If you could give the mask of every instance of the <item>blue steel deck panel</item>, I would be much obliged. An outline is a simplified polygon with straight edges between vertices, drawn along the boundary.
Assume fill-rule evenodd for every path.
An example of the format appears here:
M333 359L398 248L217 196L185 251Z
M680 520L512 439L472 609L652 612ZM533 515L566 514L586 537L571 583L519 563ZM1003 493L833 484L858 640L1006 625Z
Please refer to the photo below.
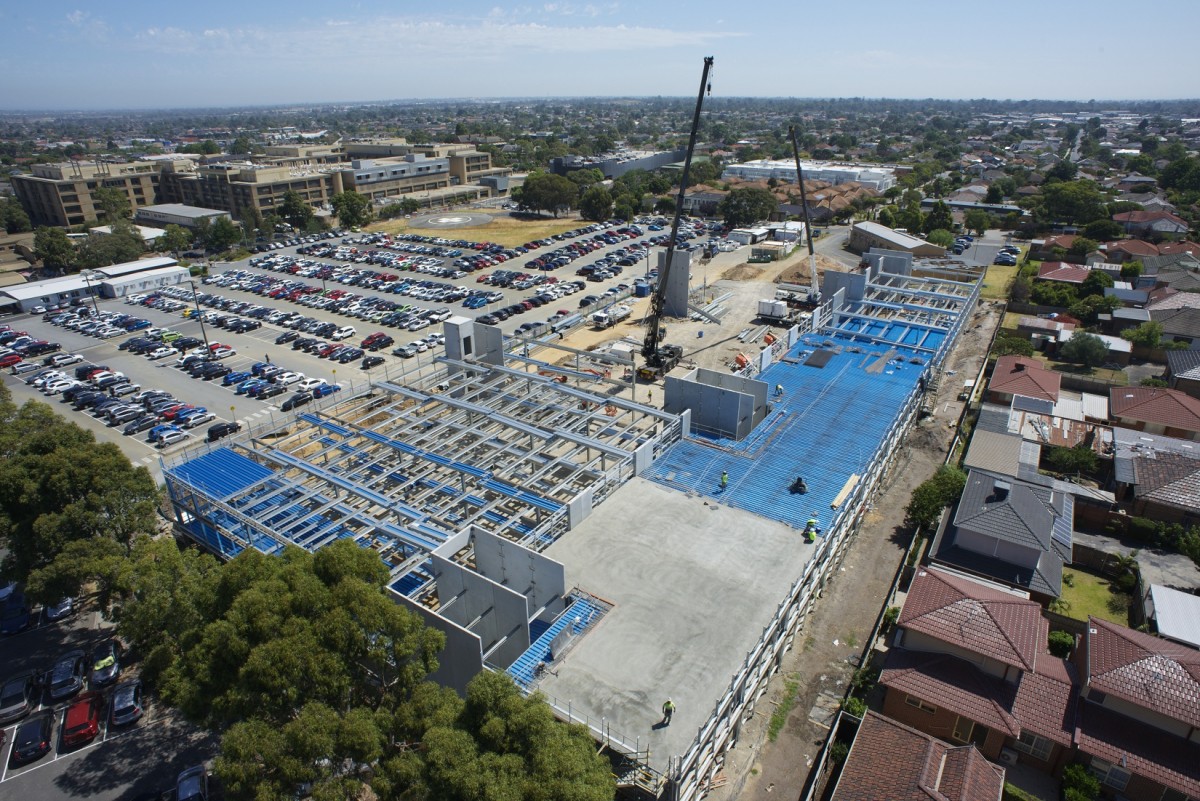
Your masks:
M536 677L538 663L549 663L552 658L550 647L554 639L565 629L569 627L576 636L583 633L606 613L607 609L593 603L585 597L573 594L569 600L573 601L556 620L542 631L530 647L506 670L522 687L528 689ZM531 638L536 624L530 623Z
M212 497L223 498L230 496L271 476L274 471L226 447L221 447L168 469L167 474L181 481L194 486Z
M852 336L825 332L799 344L787 355L793 359L828 339L842 349L823 369L792 362L775 362L760 377L771 389L771 409L764 421L742 442L696 435L675 443L642 475L672 488L704 494L725 504L801 528L814 512L823 528L830 525L834 513L830 505L852 474L864 474L872 456L901 411L908 396L918 390L918 380L926 366L908 362L916 354L925 362L929 356L895 345L896 355L878 374L866 371L890 347L881 343L873 346L856 345L860 352L851 352ZM788 489L797 476L802 476L809 489L806 495L792 494ZM719 486L722 470L729 473L729 485L723 492ZM777 384L785 388L782 398L773 397Z
M324 419L312 413L302 413L297 416L301 419L343 436L350 436L353 432L347 428Z

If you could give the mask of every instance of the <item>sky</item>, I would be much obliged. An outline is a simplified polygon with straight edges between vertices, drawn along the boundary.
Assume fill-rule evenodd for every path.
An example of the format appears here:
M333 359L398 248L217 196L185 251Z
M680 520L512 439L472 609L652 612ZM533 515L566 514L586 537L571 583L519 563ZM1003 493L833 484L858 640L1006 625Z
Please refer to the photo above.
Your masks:
M0 110L56 110L192 108L444 98L695 96L704 56L714 55L713 96L1115 100L1195 98L1200 95L1200 49L1194 41L1200 10L1197 0L1155 0L1152 14L1116 0L1009 0L1005 3L871 0L850 3L807 0L761 0L739 3L720 0L508 3L483 0L416 0L320 2L313 0L207 0L191 3L133 0L114 2L40 0L1 3Z

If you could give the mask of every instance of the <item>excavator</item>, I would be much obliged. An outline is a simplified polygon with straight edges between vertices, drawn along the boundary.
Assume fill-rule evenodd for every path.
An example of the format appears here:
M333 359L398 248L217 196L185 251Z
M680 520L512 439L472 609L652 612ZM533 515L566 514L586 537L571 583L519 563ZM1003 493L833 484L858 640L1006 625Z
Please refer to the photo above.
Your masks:
M714 59L710 56L705 57L700 87L697 99L670 232L670 238L655 290L651 297L646 331L641 352L646 364L638 369L638 377L647 381L656 381L671 371L682 360L683 350L680 345L664 344L666 329L661 325L666 301L665 296L679 234L686 191L689 184L689 175L698 132L702 106L706 91L711 95L711 85L708 81Z

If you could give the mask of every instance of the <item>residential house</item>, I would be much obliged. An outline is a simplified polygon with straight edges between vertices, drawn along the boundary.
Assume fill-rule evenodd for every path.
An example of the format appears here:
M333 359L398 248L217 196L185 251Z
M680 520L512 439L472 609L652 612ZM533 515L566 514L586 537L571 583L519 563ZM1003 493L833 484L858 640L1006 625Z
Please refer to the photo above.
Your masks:
M1107 243L1102 248L1109 263L1121 264L1135 260L1141 260L1147 257L1160 255L1159 247L1151 243L1136 239L1130 239Z
M1108 791L1117 793L1119 798L1176 801L1200 798L1200 668L1200 650L1091 617L1074 656L1081 683L1073 736L1078 754Z
M1006 355L998 358L988 386L987 399L993 403L1010 404L1016 395L1043 401L1049 410L1058 399L1061 388L1061 373L1046 369L1037 359L1013 355ZM1070 326L1069 330L1073 330L1075 326Z
M1082 284L1090 274L1090 268L1061 261L1048 261L1041 264L1038 271L1037 280L1052 281L1071 284L1077 286Z
M897 623L898 630L879 682L886 690L883 713L918 730L953 743L974 743L988 759L1026 763L1046 773L1057 773L1071 756L1076 690L1074 665L1047 652L1048 623L1039 604L1018 594L934 567L925 567L914 577Z
M1186 254L1200 259L1200 244L1189 240L1182 240L1180 241L1163 242L1158 245L1159 254L1164 255Z
M1197 303L1193 306L1168 306L1160 305L1152 306L1148 309L1151 320L1158 322L1162 327L1162 338L1167 341L1188 343L1191 351L1200 349L1200 296L1188 292L1183 299Z
M1186 221L1168 211L1151 211L1140 210L1118 213L1111 218L1122 225L1128 235L1153 235L1159 237L1177 237L1187 233L1188 225Z
M1192 441L1118 427L1113 429L1113 475L1116 500L1123 504L1135 515L1158 521L1191 524L1200 523L1200 449Z
M1118 387L1110 389L1110 415L1115 424L1141 431L1200 442L1200 400L1172 388L1138 387Z
M1077 237L1077 234L1061 234L1031 241L1030 254L1033 259L1051 259L1056 258L1056 251L1060 250L1064 252L1069 250ZM1018 194L1022 193L1018 189Z
M864 717L845 761L830 801L934 801L999 801L1003 797L1005 769L987 761L974 745L950 746L931 736L870 710Z
M1200 350L1174 351L1166 351L1167 361L1167 376L1171 388L1185 393L1200 400Z
M1048 603L1061 595L1063 565L1071 563L1074 519L1074 496L1055 488L991 474L972 468L950 524L938 532L930 549L930 561L1022 590L1040 602Z

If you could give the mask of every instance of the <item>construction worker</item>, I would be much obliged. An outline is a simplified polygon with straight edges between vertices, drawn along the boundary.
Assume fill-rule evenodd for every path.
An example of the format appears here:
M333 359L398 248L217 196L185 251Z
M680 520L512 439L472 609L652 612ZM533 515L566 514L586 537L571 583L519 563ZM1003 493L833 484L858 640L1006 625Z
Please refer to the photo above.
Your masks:
M726 489L728 484L728 472L723 470L721 474L720 481L720 487L722 491Z
M784 394L784 388L782 384L777 384L775 389L775 393L776 397L782 397Z
M818 532L818 519L814 516L808 519L804 533L806 541L809 543L814 543Z
M670 696L663 705L662 709L663 713L663 726L670 725L671 720L675 710L675 706Z

